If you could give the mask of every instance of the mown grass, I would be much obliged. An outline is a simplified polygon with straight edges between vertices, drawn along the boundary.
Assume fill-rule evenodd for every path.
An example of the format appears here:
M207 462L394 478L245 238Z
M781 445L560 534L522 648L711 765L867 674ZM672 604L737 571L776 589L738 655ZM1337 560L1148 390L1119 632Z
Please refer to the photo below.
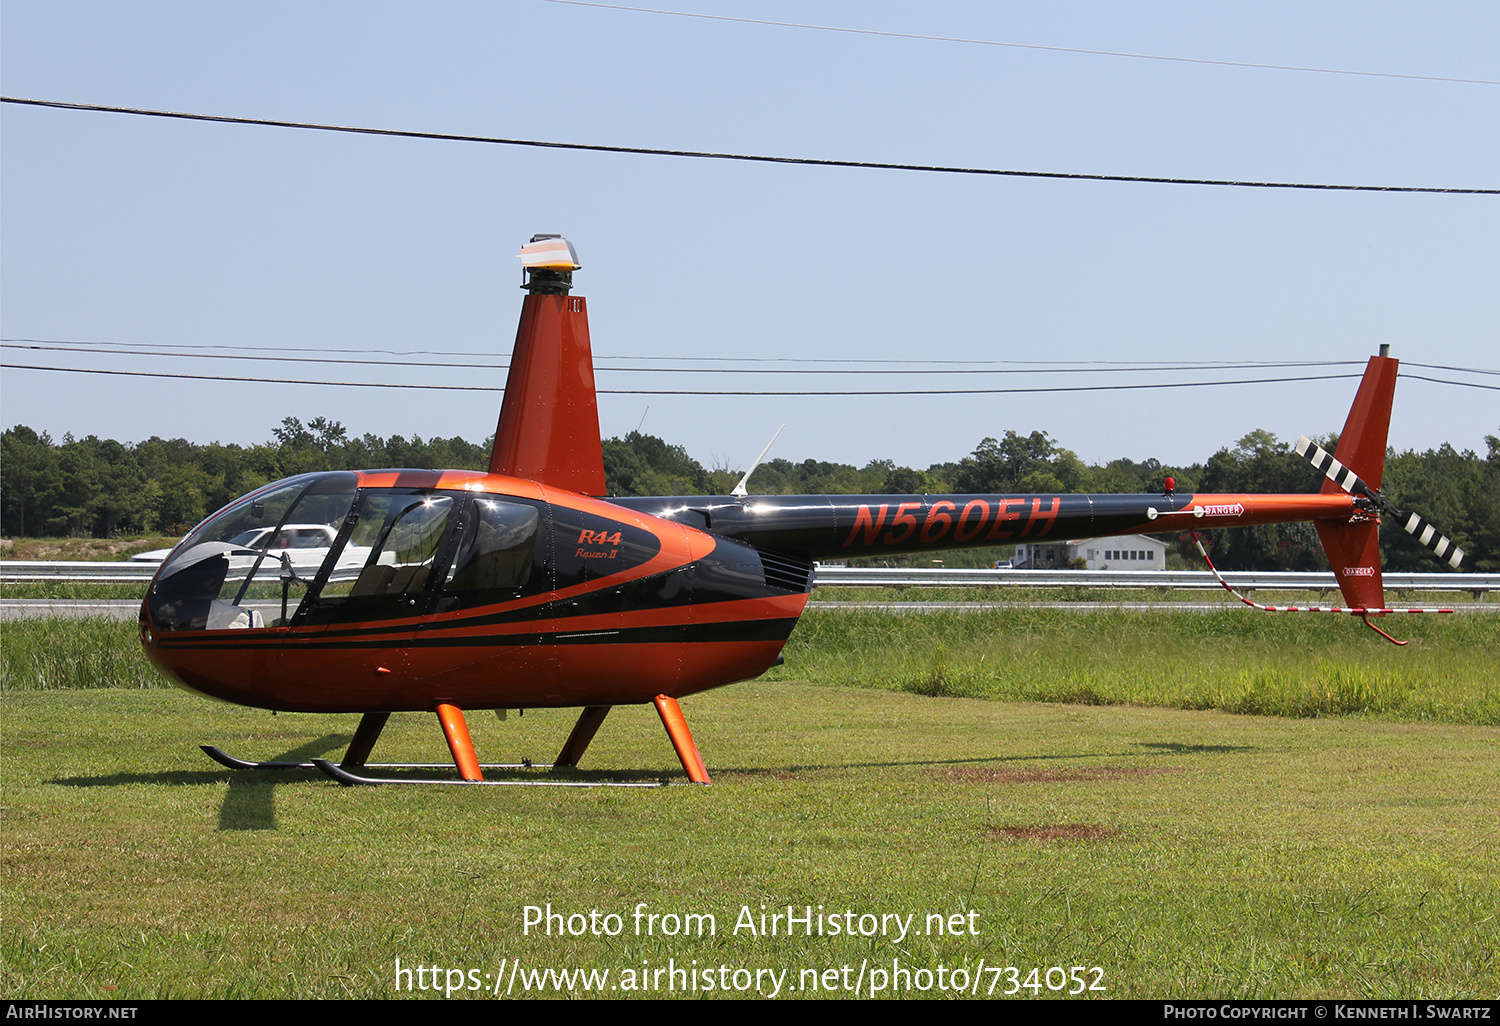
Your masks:
M7 691L3 697L0 986L9 998L394 997L396 963L476 971L485 991L515 957L527 968L624 970L681 966L788 970L783 997L830 995L795 989L803 971L901 964L909 969L1101 966L1106 997L1251 998L1492 998L1500 987L1499 765L1494 728L1347 719L1285 719L1175 710L932 699L900 693L755 682L688 698L683 705L716 781L712 788L583 792L548 789L343 789L313 774L223 771L195 750L202 741L255 757L334 755L348 739L354 717L272 716L171 691ZM764 937L732 932L741 909L765 906L899 914L975 914L975 936ZM681 774L651 709L614 711L585 760L594 771ZM574 713L537 709L503 723L476 712L469 721L485 758L549 757L566 735ZM523 907L550 904L556 912L616 912L625 923L621 937L524 935ZM394 716L376 757L432 761L445 751L432 716ZM643 901L650 911L713 913L713 937L635 936L629 915Z

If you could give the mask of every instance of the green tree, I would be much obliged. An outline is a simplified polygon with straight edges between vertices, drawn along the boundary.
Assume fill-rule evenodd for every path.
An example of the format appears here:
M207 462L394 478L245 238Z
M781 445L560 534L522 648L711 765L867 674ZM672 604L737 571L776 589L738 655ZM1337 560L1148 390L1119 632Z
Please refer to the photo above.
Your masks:
M622 496L655 495L684 495L707 494L711 489L711 479L708 471L687 453L684 447L667 443L661 438L632 431L623 438L604 439L603 449L607 494Z
M0 434L0 520L5 534L16 536L44 534L44 525L58 489L58 453L47 433L39 435L29 427L18 425Z

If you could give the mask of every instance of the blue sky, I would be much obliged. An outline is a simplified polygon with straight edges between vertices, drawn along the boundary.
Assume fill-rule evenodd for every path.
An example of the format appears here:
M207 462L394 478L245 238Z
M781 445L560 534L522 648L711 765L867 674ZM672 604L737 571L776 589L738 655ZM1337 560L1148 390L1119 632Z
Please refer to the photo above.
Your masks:
M599 364L642 358L1111 361L1362 360L1384 342L1406 362L1500 369L1500 197L1311 192L964 177L891 171L772 166L336 135L7 106L0 113L0 329L5 337L163 345L356 350L343 356L392 359L384 350L508 354L521 299L515 251L533 232L564 232L577 246ZM525 0L501 3L121 4L9 1L0 38L0 79L5 95L228 115L551 140L915 163L1152 176L1492 188L1500 186L1500 86L1227 67L752 25ZM913 398L601 396L603 433L642 429L681 444L706 464L744 465L784 421L773 456L919 465L963 457L985 436L1042 429L1089 461L1153 455L1169 463L1202 460L1256 427L1287 438L1339 429L1355 383L1331 381L1205 389ZM684 0L675 10L905 32L1235 61L1500 80L1500 9L1492 4L755 3ZM287 415L338 419L353 433L485 436L495 428L498 395L116 378L7 369L0 373L0 418L54 434L260 442ZM503 385L503 371L352 368L5 350L5 362L220 374ZM1496 392L1409 380L1398 387L1393 446L1478 448L1500 429ZM600 373L600 387L984 387L1002 379L971 373L926 379ZM1004 386L1183 380L1177 371L1060 375L1053 369ZM1496 377L1415 371L1495 384ZM1283 370L1196 377L1289 376Z

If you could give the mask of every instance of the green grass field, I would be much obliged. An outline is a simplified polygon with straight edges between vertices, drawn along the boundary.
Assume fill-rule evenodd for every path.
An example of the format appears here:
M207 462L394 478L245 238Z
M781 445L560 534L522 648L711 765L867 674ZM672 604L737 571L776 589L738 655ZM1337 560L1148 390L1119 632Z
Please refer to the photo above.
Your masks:
M1382 626L1409 644L1400 648L1382 640L1353 617L1262 613L1235 606L1211 614L1138 611L1079 612L1017 608L904 616L864 610L817 610L803 617L785 651L786 666L773 671L770 678L902 690L924 695L1095 704L1125 704L1300 717L1355 714L1500 726L1500 617L1488 614L1387 617Z
M716 783L651 790L342 788L313 773L234 773L209 762L195 746L208 741L250 758L338 756L355 716L271 715L152 686L131 667L132 624L97 625L97 661L65 670L54 640L6 624L0 782L3 786L3 991L8 998L375 997L407 994L419 977L466 997L601 992L609 996L746 993L829 997L885 981L879 996L953 996L957 978L989 998L1047 996L1097 982L1089 997L1495 997L1500 991L1500 734L1494 724L1496 640L1487 615L1424 621L1401 651L1354 624L1320 625L1247 613L1215 627L1212 616L1081 617L979 622L835 612L809 617L794 636L782 677L693 696L683 704ZM1281 681L1266 694L1337 692L1336 681L1295 679L1316 667L1344 666L1418 698L1270 716L1191 708L1211 680ZM683 777L653 710L629 707L610 714L584 765L619 779ZM572 723L572 711L531 710L523 717L470 716L481 757L551 759ZM1087 670L1111 688L1137 678L1180 683L1156 704L1094 694L1072 702L1018 700L995 663L1020 660L1014 679L1062 682ZM870 936L759 936L735 924L766 909L913 918ZM374 757L439 762L447 754L431 715L396 715ZM618 918L615 937L525 931L527 905ZM638 933L632 912L715 917L713 935ZM560 985L538 971L609 973ZM929 933L929 914L960 932Z
M1020 608L910 615L863 610L817 610L804 615L785 650L787 664L766 675L768 680L900 690L928 696L1204 709L1283 716L1357 715L1500 726L1500 616L1477 614L1386 618L1385 627L1410 643L1402 649L1383 641L1351 617L1265 614L1230 606L1222 612L1182 614L1152 611L1079 612ZM84 618L8 622L0 636L0 686L8 690L161 687L163 682L141 657L134 623Z

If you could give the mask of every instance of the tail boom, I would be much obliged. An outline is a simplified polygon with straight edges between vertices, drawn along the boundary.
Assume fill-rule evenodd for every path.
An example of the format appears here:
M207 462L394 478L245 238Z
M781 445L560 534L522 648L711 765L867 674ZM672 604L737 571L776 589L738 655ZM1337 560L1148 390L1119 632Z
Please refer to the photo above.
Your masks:
M1069 539L1318 520L1341 524L1362 515L1353 497L1341 492L1335 495L1295 494L1094 494L1028 495L968 494L938 495L806 495L800 496L616 498L612 502L654 516L686 523L762 548L794 552L811 559L890 555L1058 539Z

